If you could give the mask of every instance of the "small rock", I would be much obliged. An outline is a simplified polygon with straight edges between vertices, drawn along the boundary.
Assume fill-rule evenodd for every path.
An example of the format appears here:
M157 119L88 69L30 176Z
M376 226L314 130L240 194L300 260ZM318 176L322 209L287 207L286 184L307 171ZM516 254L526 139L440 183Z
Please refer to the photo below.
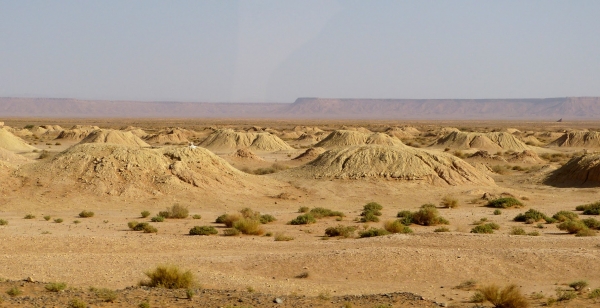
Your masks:
M278 304L282 304L283 303L283 299L279 298L275 298L274 301L274 303Z
M32 277L28 277L23 281L30 282L34 282L34 279Z

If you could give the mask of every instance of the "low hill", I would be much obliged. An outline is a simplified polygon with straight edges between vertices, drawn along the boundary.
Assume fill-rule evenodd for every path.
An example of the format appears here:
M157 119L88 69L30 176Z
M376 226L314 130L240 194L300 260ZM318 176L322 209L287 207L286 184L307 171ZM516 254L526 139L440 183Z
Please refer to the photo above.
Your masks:
M270 152L285 150L292 150L294 149L278 137L270 133L262 132L258 133L246 132L236 132L230 129L226 129L222 130L217 130L206 138L199 146L215 151L233 151L245 148L255 151Z
M469 184L488 185L494 185L494 181L489 177L462 160L449 154L428 152L428 151L405 146L401 147L378 145L363 145L335 149L327 151L306 165L283 172L280 175L290 174L295 177L318 178L356 179L365 178L381 178L394 179L417 182L440 186Z
M361 99L299 98L293 103L216 103L194 102L154 102L89 100L38 98L17 98L5 97L0 99L0 115L7 117L91 117L141 118L167 117L178 118L303 118L326 119L478 119L482 120L497 119L535 119L556 120L562 118L566 120L577 119L596 119L600 117L600 97L573 97L530 99Z
M587 132L580 131L577 132L572 132L566 133L557 139L548 144L549 147L593 147L595 148L600 147L600 132L594 132L586 131Z

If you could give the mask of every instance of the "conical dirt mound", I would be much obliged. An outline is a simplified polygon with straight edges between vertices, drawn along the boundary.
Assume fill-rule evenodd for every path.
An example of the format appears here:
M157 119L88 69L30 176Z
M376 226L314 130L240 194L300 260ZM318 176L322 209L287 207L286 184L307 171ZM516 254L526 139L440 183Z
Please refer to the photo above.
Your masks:
M90 143L106 143L130 146L148 147L151 146L130 132L126 132L115 130L108 130L102 129L91 132L86 138L79 142L79 144Z
M478 171L467 163L449 154L434 153L409 147L402 147L375 145L362 145L330 150L322 154L318 158L304 166L287 171L296 176L306 177L351 179L366 178L386 178L413 181L418 181L439 186L468 184L493 185L494 181L489 177Z
M600 186L600 154L587 154L582 156L573 158L564 165L551 173L549 177L545 180L545 184L561 187L596 187Z
M526 151L511 154L511 155L508 159L509 162L528 163L533 163L537 164L541 163L545 163L545 161L538 156L535 152L528 150L524 150Z
M35 175L39 182L48 187L58 186L68 189L73 187L100 195L104 194L134 196L167 193L180 190L200 189L204 192L217 194L224 190L229 191L249 187L257 188L262 179L243 173L232 167L225 161L204 148L170 147L158 149L143 148L109 144L78 144L59 154L49 161L31 165L25 165L20 172L25 176Z
M23 156L14 153L10 151L0 147L0 161L3 162L8 163L12 165L16 165L29 162L31 161L27 158Z
M263 161L263 159L252 152L251 150L247 149L238 149L236 152L230 155L233 158L237 159L248 160Z
M566 133L557 139L551 142L548 146L561 147L600 147L600 132L579 132L572 132Z
M325 152L325 149L324 149L320 147L314 147L308 149L297 157L293 158L293 160L306 161L311 161L318 157L320 155Z
M508 150L519 151L529 150L530 148L511 134L504 132L476 133L455 131L442 138L438 139L434 146L441 147L446 147L458 149L470 149L472 148L490 151Z
M68 140L79 141L86 137L92 132L96 130L99 130L100 128L96 126L89 126L75 125L70 129L61 131L59 135L55 139Z
M178 129L174 129L163 133L163 132L157 134L146 136L145 139L146 141L156 143L160 143L164 144L165 143L175 144L190 143L185 133Z
M28 144L23 140L3 128L0 128L0 147L13 152L20 153L31 152L36 149L36 148Z
M243 132L236 132L230 129L216 131L207 137L199 146L215 151L233 151L242 148L246 148L255 151L272 152L286 150L292 150L294 149L278 137L269 133L263 132L259 133Z
M352 146L357 145L374 144L394 146L403 146L404 144L398 139L382 133L367 133L358 131L340 130L336 130L331 133L325 138L315 145L317 147L330 148Z

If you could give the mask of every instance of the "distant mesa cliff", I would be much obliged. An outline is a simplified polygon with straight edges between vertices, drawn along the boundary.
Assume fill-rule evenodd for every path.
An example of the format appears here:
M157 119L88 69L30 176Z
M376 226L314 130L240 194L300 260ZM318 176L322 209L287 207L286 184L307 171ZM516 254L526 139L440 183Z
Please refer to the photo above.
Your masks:
M562 118L567 120L584 119L600 119L600 97L566 97L564 98L530 99L342 99L320 98L299 98L293 103L241 103L165 102L113 101L40 98L0 98L0 117L110 117L215 118L293 118L332 119L521 119L556 120Z

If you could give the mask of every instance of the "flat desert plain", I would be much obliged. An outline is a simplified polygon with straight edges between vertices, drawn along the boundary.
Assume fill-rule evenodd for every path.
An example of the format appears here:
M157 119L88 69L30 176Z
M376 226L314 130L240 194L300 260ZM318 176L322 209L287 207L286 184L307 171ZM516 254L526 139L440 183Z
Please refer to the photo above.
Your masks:
M478 291L493 285L503 288L514 284L530 307L600 307L600 249L598 213L600 197L600 153L600 122L411 121L311 121L160 119L4 119L0 140L0 307L487 307L495 304L477 299ZM194 274L194 284L185 288L168 289L139 286L146 273L162 265L171 265ZM217 233L210 235L189 235L195 225ZM183 218L171 218L181 207L189 213ZM53 292L51 283L65 283L63 291Z

